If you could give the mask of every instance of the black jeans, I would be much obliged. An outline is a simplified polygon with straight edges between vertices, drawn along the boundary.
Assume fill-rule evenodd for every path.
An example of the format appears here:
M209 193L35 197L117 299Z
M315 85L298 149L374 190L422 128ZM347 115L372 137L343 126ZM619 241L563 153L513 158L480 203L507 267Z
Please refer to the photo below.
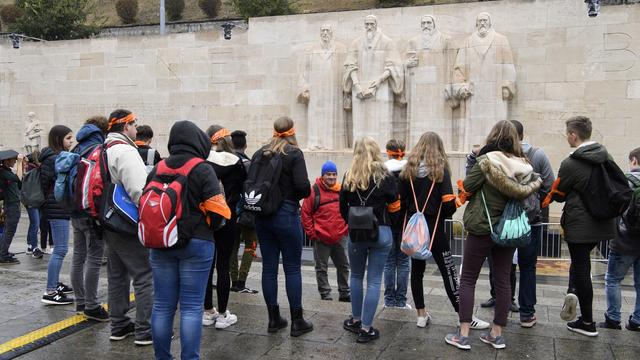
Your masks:
M537 302L536 291L536 275L537 253L539 248L543 233L542 225L533 225L531 231L531 241L527 247L518 248L518 265L520 269L520 282L518 299L520 310L520 319L525 320L535 314L535 306Z
M593 322L592 306L593 296L593 291L591 277L591 270L590 253L599 243L576 244L574 243L568 243L568 247L570 254L571 262L569 280L569 286L568 293L574 293L578 298L581 311L582 322L589 323Z
M4 232L0 240L0 258L7 259L12 258L9 255L9 249L11 245L13 238L15 235L20 218L21 213L19 201L14 203L4 204L5 220L4 228Z
M457 313L459 310L459 286L458 275L452 255L451 255L449 242L445 239L436 239L432 247L433 259L437 265L443 280L444 286L449 300ZM425 309L424 299L423 280L424 273L426 266L426 260L418 260L411 258L411 289L416 309Z
M213 292L212 281L214 269L217 271L216 290L218 305L218 311L222 313L226 312L230 293L231 282L230 277L230 260L233 251L235 238L235 226L236 218L233 214L231 219L227 220L226 224L220 229L214 232L215 250L214 258L211 267L207 283L207 288L205 294L205 309L210 311L213 307Z

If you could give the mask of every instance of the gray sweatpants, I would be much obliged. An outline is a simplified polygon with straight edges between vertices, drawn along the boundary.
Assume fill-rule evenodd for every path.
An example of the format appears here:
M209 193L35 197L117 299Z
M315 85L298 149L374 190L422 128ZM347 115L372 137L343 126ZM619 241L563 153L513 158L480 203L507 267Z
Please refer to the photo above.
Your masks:
M95 309L101 305L97 300L97 293L101 264L104 253L104 241L100 233L95 227L92 219L84 217L85 218L71 218L74 239L73 244L73 254L71 270L71 281L74 292L76 305L85 305L85 309Z
M329 283L327 271L328 269L328 260L330 256L332 260L337 270L337 277L339 294L340 298L350 296L349 282L348 284L349 274L349 262L346 254L347 244L347 237L344 237L341 241L333 245L329 245L317 240L313 241L315 268L318 288L320 295L329 295L331 292L331 287Z
M135 338L139 340L151 336L150 320L153 302L153 292L152 271L149 260L148 250L140 243L136 237L104 230L103 235L107 246L108 262L108 302L112 333L118 332L129 325L131 319L125 314L129 311L130 303L130 283L132 278L134 290L136 306Z

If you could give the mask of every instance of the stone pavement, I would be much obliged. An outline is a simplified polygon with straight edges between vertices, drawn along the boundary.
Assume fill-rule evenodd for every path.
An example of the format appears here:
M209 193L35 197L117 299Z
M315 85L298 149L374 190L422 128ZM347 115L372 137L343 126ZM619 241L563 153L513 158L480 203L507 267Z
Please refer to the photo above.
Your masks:
M442 337L454 330L457 317L447 299L436 266L428 265L425 286L427 306L433 317L432 323L426 330L415 327L415 311L379 307L374 326L381 331L381 339L369 344L356 344L354 335L342 330L342 322L350 313L350 304L320 300L317 292L313 267L306 264L303 268L303 294L306 317L314 323L315 330L298 338L290 338L287 330L274 334L267 334L267 316L261 293L257 295L231 293L229 309L240 318L237 324L225 330L216 330L212 327L203 328L201 353L203 359L440 359L629 359L638 359L640 350L640 334L625 331L600 330L599 338L589 338L568 332L559 316L566 279L557 279L538 285L537 325L530 330L519 327L517 314L511 314L509 326L504 330L508 349L497 351L478 341L479 332L472 332L472 351L464 352L445 344ZM46 278L47 255L43 261L18 254L22 264L13 266L0 266L0 344L31 331L74 315L74 306L46 306L40 302ZM153 359L152 347L135 347L131 338L121 342L109 342L109 324L97 324L25 355L19 359ZM594 317L600 321L606 305L602 285L596 285L594 292ZM627 319L635 300L635 293L631 287L623 287L623 317ZM483 273L478 283L476 294L477 304L488 297L488 277ZM255 262L247 284L259 290L261 263ZM289 319L283 278L281 274L279 298L285 314ZM485 320L491 320L493 311L477 307L476 315ZM15 252L24 251L24 237L18 237L11 248ZM102 276L98 296L106 301L106 277ZM68 284L70 255L66 257L62 280ZM179 335L172 345L173 354L179 358ZM332 269L329 279L336 290L335 273ZM177 320L174 331L179 334ZM21 222L21 230L27 221Z

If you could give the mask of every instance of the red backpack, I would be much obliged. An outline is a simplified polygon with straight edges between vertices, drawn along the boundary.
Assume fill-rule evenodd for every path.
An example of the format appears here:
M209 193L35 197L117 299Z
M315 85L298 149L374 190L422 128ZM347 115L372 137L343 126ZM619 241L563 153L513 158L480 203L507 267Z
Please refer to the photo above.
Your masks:
M157 249L170 248L185 245L179 240L178 223L183 214L183 207L187 178L193 168L205 160L199 158L193 158L177 169L170 169L164 160L157 164L156 172L152 179L146 186L140 199L138 230L138 237L143 246Z
M121 140L116 140L105 144L96 146L86 158L81 158L77 166L77 173L75 183L74 202L78 210L85 213L95 219L99 218L101 201L105 185L105 180L109 174L103 174L103 169L108 172L108 164L102 164L106 159L106 150L115 145L120 144L129 144Z

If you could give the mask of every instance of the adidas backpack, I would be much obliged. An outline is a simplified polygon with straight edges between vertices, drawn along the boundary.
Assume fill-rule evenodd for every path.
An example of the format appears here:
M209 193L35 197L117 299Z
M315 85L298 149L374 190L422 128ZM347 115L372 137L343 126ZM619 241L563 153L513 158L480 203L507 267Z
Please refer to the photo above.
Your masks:
M283 201L282 195L279 186L279 181L282 170L282 161L281 156L267 151L258 151L252 160L247 179L244 184L243 201L243 206L244 210L252 212L260 216L268 216L274 214L280 207Z
M156 172L151 180L146 186L140 199L138 230L138 238L144 247L159 249L183 246L186 240L180 241L178 230L178 221L183 217L183 208L188 175L194 167L205 161L200 158L193 158L177 169L170 169L164 160L157 164Z

